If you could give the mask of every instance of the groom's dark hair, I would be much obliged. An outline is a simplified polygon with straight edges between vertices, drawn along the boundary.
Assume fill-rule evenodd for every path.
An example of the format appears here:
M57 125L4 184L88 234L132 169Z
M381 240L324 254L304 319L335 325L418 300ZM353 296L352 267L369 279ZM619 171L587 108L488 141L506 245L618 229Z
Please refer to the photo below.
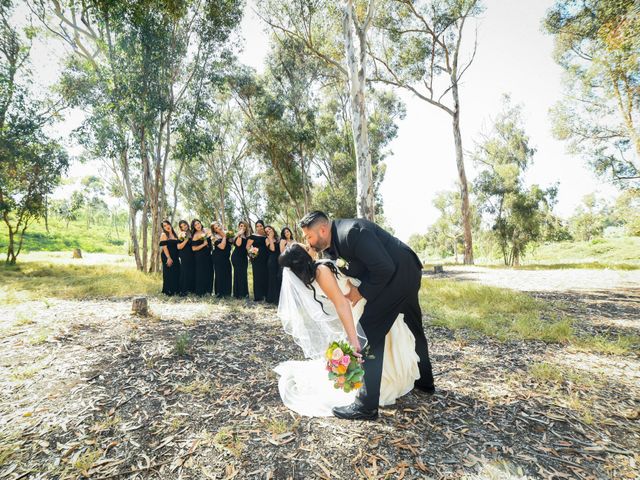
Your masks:
M324 212L317 210L318 211L313 211L304 216L299 222L299 227L302 228L312 227L318 224L323 223L329 223L328 216Z

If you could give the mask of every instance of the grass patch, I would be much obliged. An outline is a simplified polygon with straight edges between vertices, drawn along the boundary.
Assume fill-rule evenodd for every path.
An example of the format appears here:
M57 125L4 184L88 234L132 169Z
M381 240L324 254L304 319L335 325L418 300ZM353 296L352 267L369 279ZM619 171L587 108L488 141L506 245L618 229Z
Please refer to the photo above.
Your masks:
M24 262L14 266L0 265L0 304L12 304L49 297L67 299L99 298L157 294L161 288L161 280L159 275L145 274L128 266L106 265L75 265L55 264L44 262Z
M600 238L589 241L570 241L550 243L539 246L528 255L525 259L527 263L540 263L555 264L578 263L597 265L606 265L606 268L614 268L614 264L623 264L634 265L640 269L640 260L637 255L640 250L640 237L622 237L618 238Z
M490 264L481 266L489 268L508 268L516 270L547 270L570 269L606 269L630 271L640 269L640 264L620 263L583 262L576 262L574 263L544 263L530 264L513 267L508 267L504 265Z
M431 317L431 323L454 330L467 329L503 340L528 339L542 340L547 342L566 343L573 337L572 320L568 318L561 318L542 302L531 297L527 294L506 289L450 280L430 279L423 279L423 284L420 294L420 300L423 311Z
M593 352L597 353L617 355L623 355L632 352L640 352L640 336L636 335L621 335L614 337L609 337L599 335L590 337L577 337L572 343L575 348L581 351Z
M120 227L117 231L109 225L92 225L87 229L86 222L70 222L68 227L65 222L55 218L50 218L48 233L42 220L30 224L24 236L22 252L43 251L71 251L76 248L80 248L84 252L96 253L100 252L104 253L127 254L128 230ZM0 232L0 251L6 252L8 244L8 231L5 227Z
M25 367L18 369L14 372L11 373L10 378L14 380L21 381L28 380L32 378L39 372L42 370L42 367L33 365L30 365Z
M213 439L213 444L218 448L227 451L236 457L240 457L245 446L243 442L238 437L234 432L227 428L221 428L215 435Z
M88 470L91 469L98 459L102 456L102 450L92 449L94 450L89 450L81 455L74 463L73 465L79 472L85 476L87 476Z
M188 352L191 341L190 337L187 333L183 333L178 336L175 343L174 350L175 354L179 356L185 356Z
M208 395L212 390L212 386L210 382L206 381L199 380L195 380L188 384L184 385L178 386L176 390L181 393L185 393L197 396L201 396Z

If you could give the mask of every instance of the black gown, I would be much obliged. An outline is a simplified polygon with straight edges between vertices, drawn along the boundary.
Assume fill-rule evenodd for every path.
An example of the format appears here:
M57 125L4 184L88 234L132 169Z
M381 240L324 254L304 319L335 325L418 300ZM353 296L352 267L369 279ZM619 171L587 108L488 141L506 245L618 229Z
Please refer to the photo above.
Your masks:
M253 278L254 300L257 301L265 301L268 290L268 284L269 280L268 275L268 269L267 265L269 256L265 241L266 241L266 237L254 234L249 237L253 242L253 246L258 248L259 252L256 258L251 260L252 266Z
M189 238L183 249L179 249L178 253L180 261L180 294L185 295L195 292L195 272L194 253L191 247L193 242Z
M215 275L215 283L214 287L216 296L221 297L227 297L231 295L232 287L232 275L230 259L231 247L231 239L227 239L225 248L221 249L218 245L222 242L222 238L217 238L214 243L213 259Z
M248 267L248 260L246 247L247 243L247 238L241 238L241 245L237 246L235 242L237 238L233 240L234 249L230 259L233 266L233 296L236 298L245 298L249 296L247 271Z
M210 287L212 275L211 256L209 248L206 247L194 252L195 292L198 295L202 296L210 292ZM205 240L201 238L197 240L192 240L192 246L200 246Z
M211 295L213 293L215 273L213 255L214 255L213 244L211 238L207 238L208 249L204 249L209 252L209 274L207 286L207 293Z
M162 293L171 296L179 293L180 289L180 264L177 246L178 240L176 239L168 239L160 242L160 247L166 246L173 262L171 266L166 265L168 259L162 247L161 249L161 254L163 278L163 284Z
M279 274L279 268L278 259L280 254L279 249L279 243L276 243L274 252L267 248L268 252L267 270L268 268L268 288L266 300L270 303L278 305L280 291Z

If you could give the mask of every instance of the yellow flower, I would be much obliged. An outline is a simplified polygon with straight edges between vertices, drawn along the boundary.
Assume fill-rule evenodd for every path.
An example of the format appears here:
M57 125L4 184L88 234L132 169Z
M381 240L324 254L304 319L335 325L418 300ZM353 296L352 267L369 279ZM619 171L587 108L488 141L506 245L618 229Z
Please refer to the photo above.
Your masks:
M325 355L328 360L332 359L332 349L330 348L328 348Z
M356 382L354 385L354 389L358 389L362 387L363 385L363 383L361 382Z
M343 365L339 365L337 368L339 374L343 374L346 373L347 369L347 367Z

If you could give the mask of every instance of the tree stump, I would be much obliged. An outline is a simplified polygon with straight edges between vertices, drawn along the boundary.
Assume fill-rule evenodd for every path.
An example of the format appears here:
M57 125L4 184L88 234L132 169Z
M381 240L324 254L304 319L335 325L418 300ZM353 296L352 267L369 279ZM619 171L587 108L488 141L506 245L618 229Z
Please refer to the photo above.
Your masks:
M146 316L148 315L148 303L146 297L134 297L132 305L132 312L137 315Z
M82 254L81 249L77 248L73 250L72 258L77 259L78 259L82 258Z
M435 265L434 268L434 273L436 274L440 274L444 273L443 266L441 265Z

